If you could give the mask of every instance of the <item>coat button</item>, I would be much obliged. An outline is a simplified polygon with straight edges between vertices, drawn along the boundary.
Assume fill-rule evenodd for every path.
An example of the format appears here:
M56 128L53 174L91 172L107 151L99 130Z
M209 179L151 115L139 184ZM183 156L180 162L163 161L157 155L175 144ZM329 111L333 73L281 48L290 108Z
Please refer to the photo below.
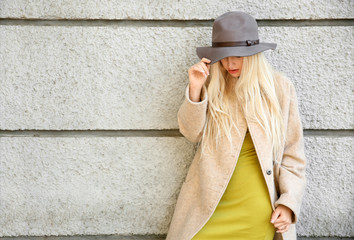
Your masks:
M271 175L272 171L269 169L265 172L269 175Z

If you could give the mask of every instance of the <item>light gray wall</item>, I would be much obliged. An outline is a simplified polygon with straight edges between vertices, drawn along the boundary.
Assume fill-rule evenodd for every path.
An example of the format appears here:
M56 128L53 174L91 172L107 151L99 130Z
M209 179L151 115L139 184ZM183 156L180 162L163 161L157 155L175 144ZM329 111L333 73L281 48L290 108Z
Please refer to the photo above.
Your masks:
M308 184L297 229L299 236L354 236L353 211L353 135L353 17L354 1L321 0L317 1L283 1L279 0L263 1L163 1L46 1L2 0L0 4L0 139L0 237L13 236L74 235L135 234L149 239L156 234L162 237L167 232L181 184L194 154L195 147L178 132L177 111L184 98L184 90L188 82L187 68L198 60L194 50L196 46L210 45L212 21L219 15L229 10L241 10L249 13L258 19L261 41L278 42L277 50L264 52L275 68L286 73L296 87L305 137Z

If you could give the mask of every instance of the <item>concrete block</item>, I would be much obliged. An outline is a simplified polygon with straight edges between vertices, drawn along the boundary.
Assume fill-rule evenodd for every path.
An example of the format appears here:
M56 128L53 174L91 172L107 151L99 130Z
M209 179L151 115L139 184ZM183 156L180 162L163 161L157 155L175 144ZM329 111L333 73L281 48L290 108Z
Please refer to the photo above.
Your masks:
M86 235L126 234L166 234L170 222L179 190L195 152L194 146L182 137L142 138L91 137L73 138L68 137L44 138L16 137L4 137L0 139L1 162L0 183L1 193L0 197L2 217L0 221L0 236ZM353 139L348 137L318 137L306 136L305 140L306 154L308 161L307 173L308 183L297 227L299 236L353 236L352 215L353 177L352 158L354 151Z
M303 202L298 227L297 225L298 234L302 236L313 237L331 236L344 237L354 237L354 232L353 217L354 207L353 203L354 189L353 179L354 173L353 163L354 149L354 142L352 137L305 137L306 154L308 158L308 165L306 175L308 180L307 187Z
M173 138L117 138L113 137L103 138L88 137L78 138L54 138L4 137L0 139L1 164L0 181L0 211L2 216L0 220L0 236L16 236L71 235L136 234L162 234L166 232L180 187L189 167L194 154L194 146L181 137Z
M101 1L97 0L85 1L57 1L53 0L40 2L36 1L16 0L1 0L1 6L0 17L7 18L32 19L30 18L43 19L140 19L163 19L192 20L197 19L202 20L209 19L213 19L227 11L238 10L248 12L258 19L342 19L353 18L353 1L347 0L338 1L334 0L306 0L298 1L294 0L288 1L276 0L266 1L262 0L254 1L250 0L240 1L229 0L207 1L172 0L167 3L163 1L144 0L131 3L124 1Z
M1 113L0 129L14 130L19 129L52 129L56 130L89 129L178 129L176 114L183 100L185 87L188 83L188 68L199 60L195 52L195 47L210 45L211 27L192 28L166 27L141 27L137 28L123 27L90 27L8 26L2 25L0 31L4 37L0 41L0 85ZM304 128L317 129L353 129L353 105L351 98L354 85L352 80L353 70L347 66L352 66L353 39L353 27L260 27L261 41L279 43L275 51L267 50L265 54L277 69L286 73L296 86Z

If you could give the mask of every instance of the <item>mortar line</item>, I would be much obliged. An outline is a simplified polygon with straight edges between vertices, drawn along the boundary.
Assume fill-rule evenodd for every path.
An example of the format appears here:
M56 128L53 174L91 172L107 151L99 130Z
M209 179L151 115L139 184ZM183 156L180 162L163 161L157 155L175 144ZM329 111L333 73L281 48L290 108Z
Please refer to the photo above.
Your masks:
M128 19L130 20L122 19L38 19L34 18L28 19L4 18L0 19L0 25L8 25L31 26L83 26L87 27L94 26L138 27L211 27L213 23L214 19L202 20L183 20L153 19L149 20L143 19L142 20L136 19ZM258 26L283 27L296 27L319 26L354 26L354 19L316 19L312 20L308 19L262 19L257 20Z
M130 130L12 130L0 130L0 138L3 137L61 137L183 137L183 136L178 129L156 130L157 129L135 130L128 129ZM304 136L337 137L354 137L354 129L342 129L338 130L334 129L303 129Z

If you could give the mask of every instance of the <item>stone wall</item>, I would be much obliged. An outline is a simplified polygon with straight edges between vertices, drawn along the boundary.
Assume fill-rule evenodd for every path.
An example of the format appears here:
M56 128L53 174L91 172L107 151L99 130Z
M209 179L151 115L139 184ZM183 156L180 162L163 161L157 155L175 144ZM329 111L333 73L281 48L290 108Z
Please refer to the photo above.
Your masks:
M187 68L198 61L194 47L210 45L212 21L226 11L236 10L246 11L258 20L261 41L278 42L277 50L264 52L275 68L286 73L296 87L304 130L308 166L307 170L308 184L297 229L299 237L345 237L354 236L353 213L353 115L353 16L354 2L349 0L231 1L161 1L143 0L138 2L126 1L53 1L1 0L0 5L0 197L0 237L23 236L125 235L134 234L141 239L153 239L165 236L170 222L179 190L195 151L195 145L187 141L178 131L177 112L184 98L184 90L188 82Z

